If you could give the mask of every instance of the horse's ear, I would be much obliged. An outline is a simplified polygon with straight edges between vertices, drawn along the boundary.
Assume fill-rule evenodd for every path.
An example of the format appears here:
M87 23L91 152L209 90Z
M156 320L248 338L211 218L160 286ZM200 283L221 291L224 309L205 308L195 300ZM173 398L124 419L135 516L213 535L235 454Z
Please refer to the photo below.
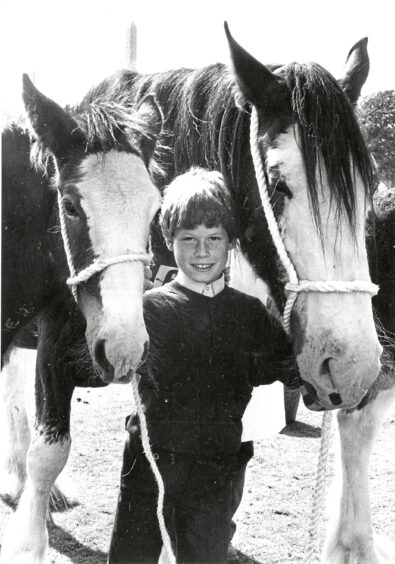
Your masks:
M57 159L61 159L70 147L82 141L83 135L76 123L60 106L53 101L42 94L34 85L27 74L23 74L23 92L22 96L27 114L32 127L39 141L44 148L49 150Z
M137 140L141 154L147 166L153 154L156 145L157 139L161 131L163 119L162 114L153 96L148 95L141 102L137 109L136 116L139 122L143 123L143 131L141 136L137 136Z
M370 64L367 48L368 38L363 38L353 46L349 53L346 61L344 77L339 80L340 83L345 93L352 104L356 103L360 95L361 90L368 76Z
M242 93L248 101L257 106L262 101L263 93L269 86L277 82L277 77L271 71L252 56L242 47L235 41L230 32L227 22L224 22L225 31L228 41L232 63L237 83Z

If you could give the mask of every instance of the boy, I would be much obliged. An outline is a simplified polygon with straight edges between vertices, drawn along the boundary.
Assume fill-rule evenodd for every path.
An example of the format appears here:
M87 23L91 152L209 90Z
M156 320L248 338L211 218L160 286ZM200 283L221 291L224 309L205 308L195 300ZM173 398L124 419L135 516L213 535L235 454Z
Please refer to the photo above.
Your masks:
M149 355L139 370L140 378L139 389L146 416L151 446L165 485L165 519L178 562L226 563L232 513L232 479L245 462L239 454L242 427L241 419L250 397L253 385L269 384L278 379L286 382L298 375L290 345L280 324L270 316L260 301L226 286L223 274L229 251L234 245L236 237L236 221L231 199L220 174L199 169L193 169L172 181L166 191L161 212L161 226L168 248L173 252L179 271L174 281L144 294L144 316L150 339ZM109 564L147 562L158 562L162 544L157 518L157 486L141 445L138 418L132 415L126 424L129 435L125 447L119 499L109 554Z

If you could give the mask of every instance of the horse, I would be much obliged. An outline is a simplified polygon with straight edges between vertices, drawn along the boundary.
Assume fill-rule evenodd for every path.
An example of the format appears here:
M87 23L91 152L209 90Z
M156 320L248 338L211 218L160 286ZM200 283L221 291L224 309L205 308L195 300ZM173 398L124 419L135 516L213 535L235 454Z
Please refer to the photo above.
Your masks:
M176 175L195 165L220 170L224 175L237 207L241 250L259 278L266 281L277 309L283 311L289 291L296 289L287 285L287 272L280 260L270 232L270 224L264 215L253 163L250 141L250 122L258 125L257 139L264 180L268 187L274 215L280 227L281 239L299 277L311 281L329 281L340 291L340 282L359 289L351 294L339 291L326 293L299 291L290 320L290 331L303 382L303 399L310 409L339 409L347 413L359 405L379 375L382 348L376 334L370 299L371 285L364 235L365 219L369 207L372 178L371 162L353 110L367 76L369 64L365 39L350 50L343 79L337 81L318 64L264 66L238 45L227 30L233 69L219 63L199 70L182 69L149 75L125 71L108 78L88 93L84 100L85 105L98 98L122 104L126 101L134 108L148 95L154 96L163 113L163 126L153 159L159 162L163 175L152 174L156 185L161 189ZM350 539L341 534L339 548L345 559L361 545L360 530L352 530ZM158 228L152 230L152 250L162 264L170 264ZM330 553L326 561L332 562Z
M145 264L151 260L149 250L149 226L160 205L160 193L151 180L152 155L161 126L161 114L154 100L149 96L133 110L98 99L74 108L63 109L38 91L29 78L25 75L23 94L27 114L34 133L33 152L37 170L30 168L30 135L22 128L15 125L3 131L3 224L2 257L3 262L2 329L3 362L2 387L12 425L24 427L26 413L13 404L20 389L8 362L12 351L11 342L17 337L23 344L27 337L20 332L33 320L37 331L36 417L32 441L26 429L18 439L23 451L8 457L3 487L14 498L22 491L17 508L10 521L3 541L1 557L3 562L44 562L47 543L45 520L51 489L68 458L71 443L69 430L70 404L75 384L100 385L129 382L146 351L148 338L143 320L142 301ZM82 348L86 355L74 363ZM12 467L14 463L19 467L15 474Z

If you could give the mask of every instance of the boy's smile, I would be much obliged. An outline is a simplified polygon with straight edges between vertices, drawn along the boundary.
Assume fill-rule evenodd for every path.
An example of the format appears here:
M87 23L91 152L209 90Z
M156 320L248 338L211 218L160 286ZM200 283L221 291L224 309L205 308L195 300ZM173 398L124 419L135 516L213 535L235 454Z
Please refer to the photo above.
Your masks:
M173 240L168 242L169 249L173 251L176 263L180 270L196 282L204 284L210 284L220 277L226 265L228 256L228 251L233 248L234 242L229 240L229 236L225 230L221 225L209 228L202 224L192 229L180 229L175 232Z

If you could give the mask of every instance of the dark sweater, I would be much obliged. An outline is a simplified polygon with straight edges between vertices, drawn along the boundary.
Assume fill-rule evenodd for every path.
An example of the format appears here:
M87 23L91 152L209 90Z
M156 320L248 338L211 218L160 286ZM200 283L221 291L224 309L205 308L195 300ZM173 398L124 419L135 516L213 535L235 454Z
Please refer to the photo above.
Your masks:
M175 281L148 292L144 295L144 317L150 340L150 350L147 360L139 370L141 377L139 388L146 415L151 445L155 449L212 457L235 453L239 449L242 429L241 419L251 396L252 386L271 383L278 379L287 383L298 375L291 347L279 322L269 314L259 300L228 287L212 298L201 295L180 285ZM128 428L130 432L138 432L138 420L135 416L130 418Z

